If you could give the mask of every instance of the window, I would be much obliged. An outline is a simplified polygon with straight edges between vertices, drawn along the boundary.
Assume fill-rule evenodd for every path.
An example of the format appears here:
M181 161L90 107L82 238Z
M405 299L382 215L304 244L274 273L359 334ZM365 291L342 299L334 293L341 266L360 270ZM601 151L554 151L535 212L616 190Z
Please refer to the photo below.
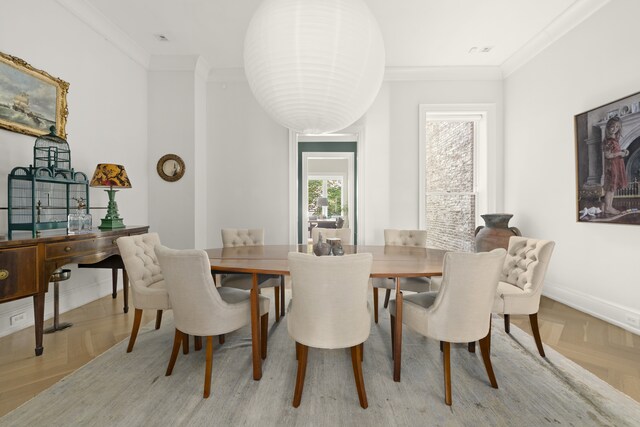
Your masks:
M309 216L317 216L321 215L329 217L337 217L342 215L342 206L344 205L343 184L343 177L321 177L309 176L308 183L308 201L307 203ZM325 197L328 199L328 206L323 210L322 206L318 206L318 198Z
M481 223L480 214L496 212L496 203L499 196L496 184L502 175L502 168L498 161L499 147L496 143L495 104L468 104L464 105L420 105L420 143L419 154L420 168L419 221L420 229L427 229L427 246L450 250L475 251L475 232L476 224ZM489 147L489 139L493 143Z

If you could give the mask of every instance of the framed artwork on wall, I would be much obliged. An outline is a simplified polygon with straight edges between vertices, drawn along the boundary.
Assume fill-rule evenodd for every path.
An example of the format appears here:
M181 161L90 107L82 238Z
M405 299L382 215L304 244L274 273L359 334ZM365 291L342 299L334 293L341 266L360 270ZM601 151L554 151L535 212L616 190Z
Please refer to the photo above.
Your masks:
M629 224L640 224L640 92L574 116L576 157L577 222Z
M29 135L38 136L50 133L50 126L55 126L56 134L62 138L67 138L65 129L68 112L66 97L68 92L69 84L61 79L54 77L44 71L36 69L20 58L0 52L0 128Z

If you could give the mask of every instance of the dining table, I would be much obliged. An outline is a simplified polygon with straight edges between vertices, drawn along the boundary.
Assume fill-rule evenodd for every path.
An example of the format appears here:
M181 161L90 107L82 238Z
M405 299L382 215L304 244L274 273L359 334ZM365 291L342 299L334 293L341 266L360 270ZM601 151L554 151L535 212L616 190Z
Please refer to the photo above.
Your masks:
M262 376L262 362L260 348L260 326L258 296L259 275L289 275L288 254L294 252L314 254L311 243L301 245L275 245L243 246L223 248L206 249L210 261L212 274L243 273L252 275L252 288L250 292L252 353L253 376L254 380L260 380ZM401 363L402 323L402 306L403 296L400 286L400 279L410 277L428 277L441 275L445 251L439 249L405 246L363 245L343 245L345 255L360 253L371 253L373 257L370 278L395 278L396 292L395 340L393 352L393 378L396 382L400 381Z

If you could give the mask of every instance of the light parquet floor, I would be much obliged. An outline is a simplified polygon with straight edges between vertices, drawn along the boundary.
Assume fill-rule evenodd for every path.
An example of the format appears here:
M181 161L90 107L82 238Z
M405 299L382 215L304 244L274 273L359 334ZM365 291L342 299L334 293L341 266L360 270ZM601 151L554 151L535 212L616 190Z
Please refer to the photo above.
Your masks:
M0 339L0 416L6 414L122 340L129 336L133 319L133 309L127 314L122 313L122 297L120 293L115 300L108 296L61 315L61 321L72 322L74 327L45 336L44 341L45 350L42 357L34 357L34 335L33 326ZM636 400L640 402L640 337L624 330L552 300L543 298L539 318L543 342ZM531 334L527 316L512 316L512 323ZM142 324L155 320L155 310L144 313ZM51 319L44 326L51 324Z

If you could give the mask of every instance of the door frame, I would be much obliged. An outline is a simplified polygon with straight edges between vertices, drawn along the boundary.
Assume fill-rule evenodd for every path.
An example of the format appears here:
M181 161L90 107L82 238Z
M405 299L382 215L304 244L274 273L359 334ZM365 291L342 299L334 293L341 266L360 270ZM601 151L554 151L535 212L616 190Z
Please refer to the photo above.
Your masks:
M364 193L365 189L364 180L364 150L363 146L364 134L364 128L359 126L353 126L343 133L317 135L303 134L289 130L289 161L290 165L289 178L289 244L297 244L301 235L306 235L305 230L300 231L301 221L298 209L302 191L298 184L301 178L302 168L302 152L354 152L354 206L348 206L353 215L353 243L364 244L364 233L358 232L364 229ZM347 148L339 143L355 143L355 152L352 146Z

